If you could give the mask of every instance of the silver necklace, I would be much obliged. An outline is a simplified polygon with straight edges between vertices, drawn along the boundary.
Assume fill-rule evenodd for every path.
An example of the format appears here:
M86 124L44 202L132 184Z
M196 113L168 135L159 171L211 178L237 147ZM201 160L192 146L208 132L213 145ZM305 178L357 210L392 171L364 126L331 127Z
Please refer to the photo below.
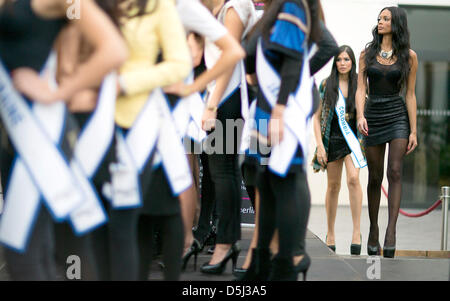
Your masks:
M389 51L385 51L381 50L379 54L380 54L381 57L385 59L389 59L392 55L393 51L392 49Z

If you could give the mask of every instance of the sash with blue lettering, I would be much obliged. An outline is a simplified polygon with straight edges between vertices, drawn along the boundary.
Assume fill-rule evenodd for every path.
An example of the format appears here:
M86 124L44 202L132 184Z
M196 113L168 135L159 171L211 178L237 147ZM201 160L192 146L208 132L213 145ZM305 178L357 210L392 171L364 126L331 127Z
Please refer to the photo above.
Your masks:
M339 88L339 97L336 103L335 110L338 118L338 122L342 133L348 145L352 152L351 157L355 168L363 168L368 165L364 156L359 142L355 134L352 130L350 126L345 119L345 115L346 101L343 95L341 90Z

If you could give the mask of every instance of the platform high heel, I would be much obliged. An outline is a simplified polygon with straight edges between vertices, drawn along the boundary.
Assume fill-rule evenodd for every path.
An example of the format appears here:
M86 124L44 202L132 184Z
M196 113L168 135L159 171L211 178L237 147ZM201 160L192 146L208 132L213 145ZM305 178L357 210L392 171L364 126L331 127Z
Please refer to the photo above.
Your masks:
M350 249L350 251L351 255L360 255L361 251L362 236L361 234L360 236L360 241L361 243L359 244L351 244Z
M395 254L396 248L395 246L391 247L384 246L383 249L383 257L386 258L394 258Z
M232 271L236 268L237 260L240 252L240 248L237 244L233 244L222 261L216 264L212 265L211 265L207 262L201 267L201 271L202 273L213 274L219 275L223 273L226 267L227 263L231 258L232 262Z
M377 256L381 255L381 247L379 243L375 246L372 246L368 244L367 245L367 252L369 256Z

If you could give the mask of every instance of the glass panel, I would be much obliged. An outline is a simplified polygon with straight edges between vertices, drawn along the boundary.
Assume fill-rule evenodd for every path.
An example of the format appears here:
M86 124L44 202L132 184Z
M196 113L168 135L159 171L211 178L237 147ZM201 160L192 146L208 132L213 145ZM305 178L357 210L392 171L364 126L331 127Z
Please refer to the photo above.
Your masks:
M410 155L405 158L403 170L403 188L402 207L416 207L425 208L430 206L439 198L441 186L450 186L450 145L449 132L450 110L449 106L450 84L450 37L448 33L448 15L450 9L441 7L437 8L406 6L411 37L411 47L419 56L419 66L416 85L418 148Z

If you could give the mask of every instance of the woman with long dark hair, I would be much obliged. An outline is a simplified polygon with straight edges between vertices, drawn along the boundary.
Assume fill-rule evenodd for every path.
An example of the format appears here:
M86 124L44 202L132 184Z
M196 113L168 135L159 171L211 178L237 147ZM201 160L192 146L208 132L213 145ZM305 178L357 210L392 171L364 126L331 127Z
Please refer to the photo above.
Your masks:
M353 222L353 233L351 249L351 255L359 255L361 249L360 220L362 201L362 192L359 180L359 164L355 165L352 159L352 151L341 129L340 123L344 125L344 120L340 120L336 111L338 99L342 96L345 101L345 121L355 136L357 134L356 125L356 118L355 95L357 87L356 59L352 50L349 46L345 45L339 48L339 54L334 59L330 76L320 84L320 89L322 101L314 117L314 130L317 146L317 152L313 164L314 170L327 169L327 184L326 203L328 231L326 244L335 252L335 244L334 227L343 166L345 163Z
M309 75L309 65L306 56L312 42L318 42L321 34L318 13L318 2L313 0L309 1L291 0L292 1L274 0L249 39L249 44L259 45L253 49L247 49L248 59L254 58L253 71L250 63L247 64L249 74L256 72L259 86L255 117L258 126L252 130L250 150L256 152L260 166L257 177L257 186L260 196L258 243L253 252L250 266L244 277L245 280L296 280L299 272L306 274L310 264L309 258L304 249L304 243L310 205L310 198L304 166L305 149L301 142L291 135L302 136L307 132L298 132L299 127L293 126L297 121L288 121L287 116L293 116L297 113L288 114L287 103L296 106L297 101L290 97L298 90L302 91L299 101L305 101L305 116L297 115L298 125L304 124L312 114L312 88ZM269 248L275 229L279 230L279 250L271 264ZM298 241L303 243L298 263L294 266L294 254ZM298 130L293 134L292 127L287 128L285 121ZM252 43L252 38L260 41ZM252 140L258 142L252 145Z
M386 143L389 143L387 175L389 186L388 206L389 210L389 219L384 242L383 257L394 257L396 241L396 224L400 208L401 194L403 157L411 153L417 146L416 107L415 85L418 60L416 53L410 49L409 31L407 24L407 16L404 9L396 7L387 7L382 9L378 17L378 25L372 30L373 39L361 54L356 96L357 124L358 129L364 136L365 149L369 171L369 181L367 189L370 224L370 230L367 247L369 255L380 255L381 249L379 242L378 215L383 174ZM369 97L366 101L366 90L367 84ZM401 95L402 90L407 92L405 98Z
M56 38L65 24L70 23L66 18L68 10L73 8L64 2L58 1L37 1L20 0L16 1L0 1L0 57L5 68L10 72L15 88L21 95L34 102L50 105L57 104L62 100L68 103L79 91L98 86L106 74L119 67L125 60L127 56L126 46L119 33L108 18L94 2L89 0L76 8L83 17L73 23L83 37L93 46L92 57L80 65L77 72L66 77L55 90L51 88L46 78L41 78L38 73L45 69L49 75L55 71L47 63ZM38 200L35 210L35 221L30 227L21 252L6 248L5 256L11 277L15 280L56 280L56 275L54 223L49 209ZM12 133L8 139L3 139L0 151L2 180L3 188L11 177L11 169L16 166L13 162L13 158L24 151L20 152ZM66 115L61 134L61 155L68 160L72 158L75 138L78 130L70 115ZM17 228L5 230L10 209L15 204L8 204L9 197L15 197L7 194L5 209L2 219L2 242L12 249L20 246L4 240L6 231L16 231ZM60 169L52 170L52 161L59 159L54 157L37 157L34 161L47 162L46 170L61 177L68 171ZM33 193L29 191L29 187L20 187L28 192L24 195L17 200L30 203ZM23 137L19 140L36 141L43 144L29 146L35 148L43 148L44 142L32 140L36 137ZM73 197L73 193L62 196L61 202L65 203ZM15 221L23 226L24 217L15 217ZM60 183L53 182L49 183L58 189ZM2 120L2 131L6 128L6 121ZM38 162L27 161L29 165L38 164ZM23 207L19 209L24 212L31 209ZM112 54L110 49L116 49ZM47 128L50 132L55 129ZM37 177L45 176L41 173Z

